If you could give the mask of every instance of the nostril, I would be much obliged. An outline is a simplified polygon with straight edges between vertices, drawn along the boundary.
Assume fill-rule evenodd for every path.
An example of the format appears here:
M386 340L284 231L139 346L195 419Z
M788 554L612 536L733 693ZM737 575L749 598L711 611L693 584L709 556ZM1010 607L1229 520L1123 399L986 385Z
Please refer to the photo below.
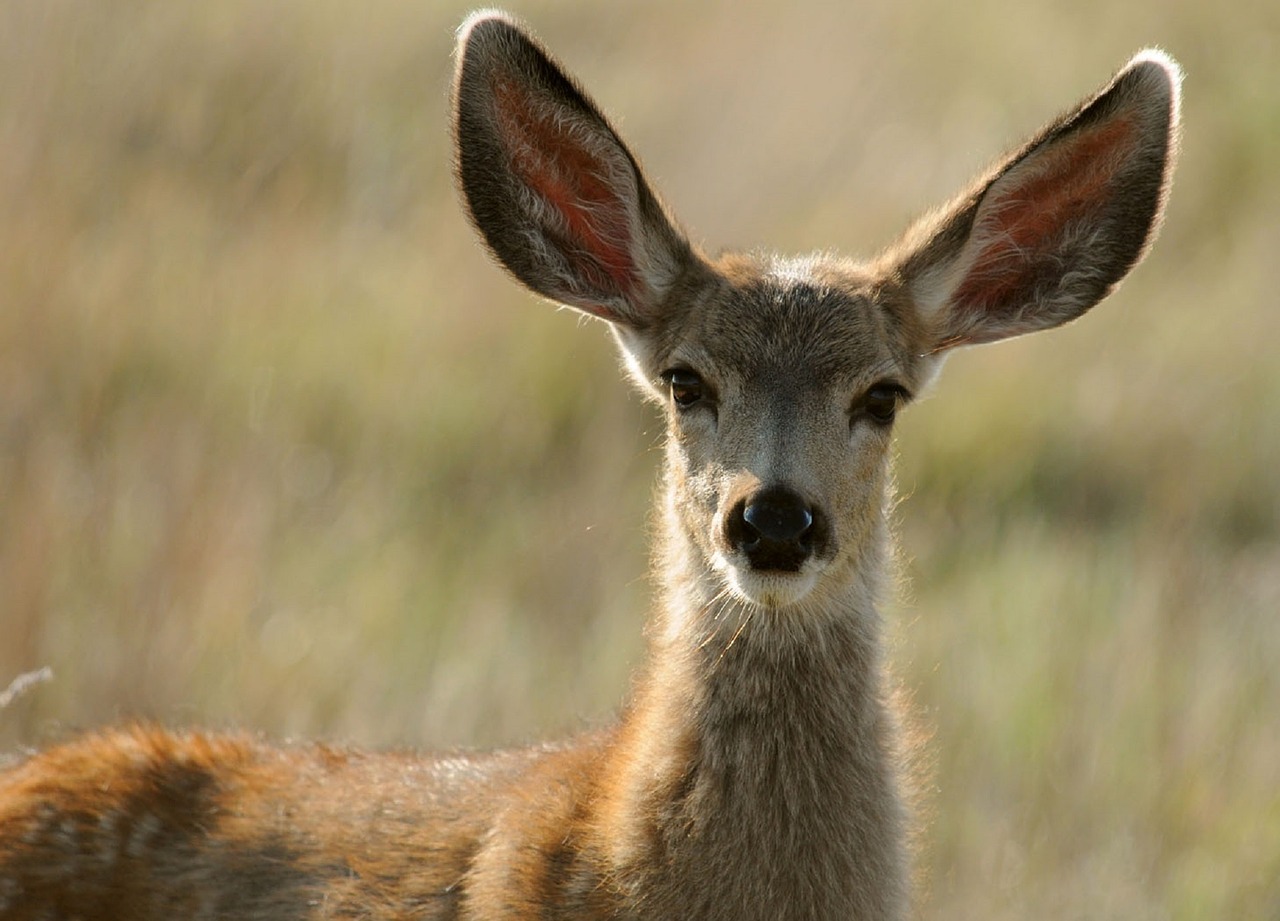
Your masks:
M746 514L747 504L744 499L740 499L733 506L726 517L724 527L725 538L730 546L742 552L750 553L758 546L760 539L759 533L749 521Z
M799 540L813 525L813 515L809 508L795 496L780 502L779 497L766 494L759 499L746 506L742 514L746 524L760 536L766 539L781 542Z
M745 556L754 570L797 571L812 554L818 551L824 540L821 514L798 495L785 487L771 487L734 503L725 520L725 536L730 546Z

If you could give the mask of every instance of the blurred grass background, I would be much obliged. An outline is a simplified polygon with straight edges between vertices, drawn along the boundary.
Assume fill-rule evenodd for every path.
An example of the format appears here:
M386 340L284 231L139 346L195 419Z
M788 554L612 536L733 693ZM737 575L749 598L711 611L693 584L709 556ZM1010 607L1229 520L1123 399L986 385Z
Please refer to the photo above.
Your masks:
M451 2L52 0L0 4L0 683L44 665L56 675L0 713L0 750L38 744L79 728L135 717L394 746L515 743L607 717L624 697L649 599L645 546L660 423L619 381L604 330L532 301L485 261L449 186L446 107L452 33L467 7ZM1280 6L1249 0L1216 10L1199 0L934 4L513 3L610 111L696 239L718 246L870 252L1057 111L1094 89L1137 48L1158 43L1186 66L1184 151L1164 237L1119 294L1075 327L951 358L936 396L906 413L899 430L900 528L908 577L892 615L897 670L931 736L926 918L1280 919L1280 151Z

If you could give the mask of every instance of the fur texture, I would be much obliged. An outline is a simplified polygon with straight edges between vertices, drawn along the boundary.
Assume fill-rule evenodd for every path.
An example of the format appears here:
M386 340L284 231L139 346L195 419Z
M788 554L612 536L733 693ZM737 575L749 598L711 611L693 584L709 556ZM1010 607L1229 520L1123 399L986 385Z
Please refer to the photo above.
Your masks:
M457 180L470 217L498 262L531 291L609 321L640 390L665 408L668 431L650 655L630 703L612 728L544 747L484 755L371 754L317 746L277 747L247 738L126 729L87 736L36 755L0 776L0 918L328 918L895 919L909 910L909 823L898 719L882 658L878 602L889 565L889 450L894 414L929 380L947 349L1053 327L1078 317L1109 292L1145 253L1161 217L1176 147L1179 73L1158 51L1139 54L1101 92L1059 119L873 261L735 254L712 260L689 244L604 116L529 33L501 13L480 13L461 27L453 100Z

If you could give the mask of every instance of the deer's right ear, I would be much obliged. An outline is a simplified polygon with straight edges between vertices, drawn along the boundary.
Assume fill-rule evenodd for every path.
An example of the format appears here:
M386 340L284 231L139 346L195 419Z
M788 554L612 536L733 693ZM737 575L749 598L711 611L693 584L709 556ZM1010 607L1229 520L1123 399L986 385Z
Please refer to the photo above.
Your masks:
M453 128L456 178L470 216L493 254L518 280L540 295L624 326L644 328L691 257L687 241L668 218L633 157L596 106L542 48L512 20L497 12L480 12L468 19L460 29L453 94Z

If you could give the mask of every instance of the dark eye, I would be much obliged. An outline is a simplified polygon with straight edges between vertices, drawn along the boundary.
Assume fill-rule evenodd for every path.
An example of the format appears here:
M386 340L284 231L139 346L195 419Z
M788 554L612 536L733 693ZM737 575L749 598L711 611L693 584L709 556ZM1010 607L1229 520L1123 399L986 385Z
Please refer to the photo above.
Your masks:
M878 425L887 426L893 422L898 408L907 393L899 386L888 384L880 384L872 387L866 394L860 408L865 415Z
M704 398L704 385L702 379L693 371L686 369L673 369L664 373L664 377L668 383L673 401L681 409L689 408Z

